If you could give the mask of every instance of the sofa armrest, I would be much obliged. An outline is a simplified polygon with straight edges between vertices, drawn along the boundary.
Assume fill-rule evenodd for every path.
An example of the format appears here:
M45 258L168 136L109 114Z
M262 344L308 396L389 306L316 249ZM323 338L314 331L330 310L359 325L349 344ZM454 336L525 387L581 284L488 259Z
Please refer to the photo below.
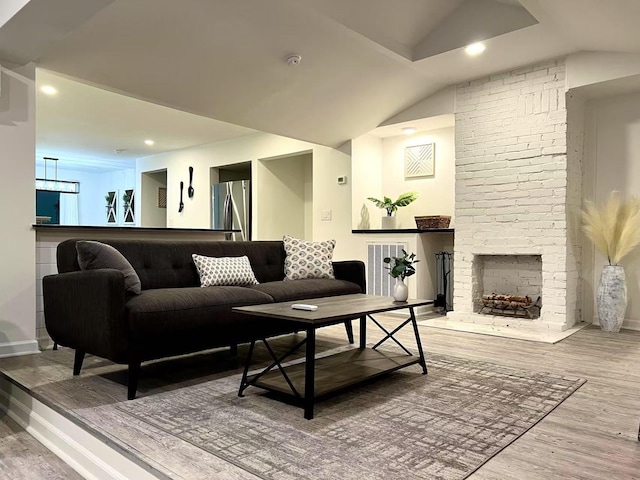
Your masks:
M124 276L121 271L112 269L98 269L96 270L78 271L45 276L43 280L44 310L46 328L52 339L61 345L110 359L118 363L128 362L128 330L125 313L125 295Z
M350 260L348 261L339 261L333 262L334 274L336 279L344 280L352 282L360 286L362 293L366 293L366 279L364 262L355 260Z

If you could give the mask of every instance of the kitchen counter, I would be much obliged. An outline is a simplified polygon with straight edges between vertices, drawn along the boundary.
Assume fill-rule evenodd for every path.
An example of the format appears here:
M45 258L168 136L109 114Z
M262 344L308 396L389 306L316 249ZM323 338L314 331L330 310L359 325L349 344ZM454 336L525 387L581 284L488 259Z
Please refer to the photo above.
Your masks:
M382 229L352 230L353 234L412 234L435 233L454 233L454 228L435 228L433 229Z
M72 230L93 231L113 231L132 232L130 231L147 232L157 231L184 232L233 233L240 232L240 230L206 229L202 229L196 228L192 229L188 228L150 227L126 226L99 226L63 225L41 224L37 223L32 225L35 230L40 231L68 231Z

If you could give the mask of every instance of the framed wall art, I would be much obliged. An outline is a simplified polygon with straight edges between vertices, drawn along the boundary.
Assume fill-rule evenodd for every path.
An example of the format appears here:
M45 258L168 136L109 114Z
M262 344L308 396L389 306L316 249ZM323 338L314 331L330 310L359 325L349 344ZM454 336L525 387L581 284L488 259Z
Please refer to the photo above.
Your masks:
M430 176L434 176L435 170L435 142L426 144L410 146L405 147L404 157L405 171L405 178L409 178Z
M167 188L165 187L159 187L158 190L158 196L157 207L160 208L167 208Z
M134 189L125 189L122 197L123 205L123 222L126 224L131 224L135 223L135 193Z
M105 196L106 206L106 215L107 223L112 224L117 222L117 217L118 191L117 190L113 191L108 191Z

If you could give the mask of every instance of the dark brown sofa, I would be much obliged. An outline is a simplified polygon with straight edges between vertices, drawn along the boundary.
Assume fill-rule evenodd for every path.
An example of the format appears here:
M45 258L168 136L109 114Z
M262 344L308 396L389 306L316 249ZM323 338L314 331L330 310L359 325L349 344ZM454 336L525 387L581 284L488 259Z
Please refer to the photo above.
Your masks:
M93 354L128 366L128 399L135 398L141 362L228 345L234 350L236 345L256 339L289 333L295 330L289 322L250 316L232 312L232 307L365 292L365 265L359 261L333 262L335 279L312 279L283 281L285 252L282 241L254 241L250 242L117 240L101 241L115 247L131 264L140 278L142 291L138 296L125 294L124 276L120 270L108 269L80 271L75 244L78 238L61 242L57 249L58 274L46 276L43 281L45 323L50 336L57 344L76 349L73 375L79 375L85 353ZM259 284L247 287L231 286L200 287L199 274L191 258L192 253L213 257L226 257L247 255ZM353 334L350 320L346 324L349 341L353 344Z

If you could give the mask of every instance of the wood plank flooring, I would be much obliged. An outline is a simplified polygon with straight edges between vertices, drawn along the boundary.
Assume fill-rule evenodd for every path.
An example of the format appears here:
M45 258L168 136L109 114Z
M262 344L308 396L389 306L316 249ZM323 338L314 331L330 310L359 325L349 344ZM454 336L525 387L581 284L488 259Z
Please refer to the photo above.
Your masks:
M430 351L520 368L585 378L588 382L543 420L469 477L473 480L594 479L640 479L640 444L637 439L640 416L640 332L624 331L619 334L607 334L594 327L589 327L554 345L423 327L419 328L428 364ZM62 349L37 355L0 360L0 370L10 375L43 397L50 398L117 444L141 457L172 478L197 479L217 478L258 480L254 476L234 466L142 424L123 419L114 406L126 401L125 368L89 355L80 377L72 378L73 350ZM168 361L143 364L139 396L151 395L220 377L240 373L248 346L240 346L238 360L231 358L227 351L207 352ZM344 326L337 325L317 330L318 352L347 343ZM281 352L301 339L301 335L278 338L274 344ZM374 342L383 336L369 323L368 342ZM413 333L408 327L398 336L410 347ZM264 349L256 349L258 364L267 364ZM398 323L396 319L386 316L382 323L388 328Z
M0 479L23 480L81 480L82 477L13 421L0 411Z

